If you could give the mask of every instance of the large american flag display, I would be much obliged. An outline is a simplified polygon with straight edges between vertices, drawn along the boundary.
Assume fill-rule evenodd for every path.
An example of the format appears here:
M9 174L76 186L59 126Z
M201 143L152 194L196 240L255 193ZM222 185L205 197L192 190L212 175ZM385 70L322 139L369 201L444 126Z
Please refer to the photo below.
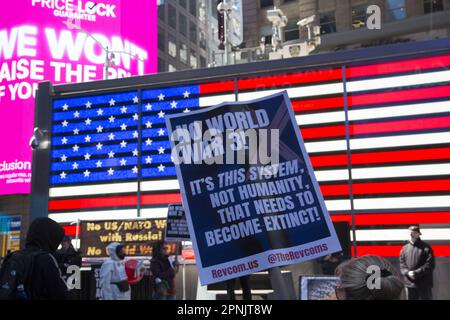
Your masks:
M242 75L228 80L114 93L59 99L53 101L52 152L49 211L50 217L66 225L79 220L124 219L140 217L166 217L167 204L181 202L164 119L165 115L214 105L227 101L245 101L287 89L304 140L329 211L334 221L354 222L358 255L371 253L386 256L398 256L402 243L409 237L405 229L412 224L420 224L423 234L422 238L432 244L437 256L450 257L450 55L438 55L413 58L354 66L315 69L307 71L274 72L255 77Z

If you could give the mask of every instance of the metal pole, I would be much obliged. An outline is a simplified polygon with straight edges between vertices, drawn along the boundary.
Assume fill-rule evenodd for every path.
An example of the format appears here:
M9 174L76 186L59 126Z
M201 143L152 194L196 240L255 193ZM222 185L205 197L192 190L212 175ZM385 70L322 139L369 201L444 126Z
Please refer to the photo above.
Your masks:
M77 250L80 249L79 236L79 229L80 219L77 220L76 229L76 236Z
M184 260L183 264L182 273L182 281L183 291L183 295L182 299L185 300L186 300L186 270L185 272L186 267L186 263Z
M346 74L346 66L343 64L342 69L343 86L344 94L344 108L345 118L346 138L347 158L348 164L347 164L349 179L349 186L350 206L351 204L350 210L352 222L353 251L353 255L357 258L357 247L356 236L355 223L354 200L353 192L352 169L351 153L350 138L349 126L348 105L347 85Z
M272 287L274 291L274 299L277 300L294 300L295 298L289 296L289 291L286 284L281 271L280 267L274 267L270 269L269 270L269 276Z
M137 165L138 169L137 186L137 217L139 218L141 217L142 201L141 183L142 181L142 134L138 134L138 161ZM142 90L138 88L138 95L139 99L138 106L138 132L141 133L142 131L142 123L141 119L143 119L142 110Z
M109 61L109 50L108 46L106 46L105 51L106 54L104 66L104 75L103 77L106 81L108 78Z
M224 38L225 50L224 65L228 65L228 54L229 56L228 47L228 11L226 5L226 0L224 0L224 9L225 7L224 14Z
M178 263L178 253L180 245L181 242L179 241L176 242L175 255L175 262Z

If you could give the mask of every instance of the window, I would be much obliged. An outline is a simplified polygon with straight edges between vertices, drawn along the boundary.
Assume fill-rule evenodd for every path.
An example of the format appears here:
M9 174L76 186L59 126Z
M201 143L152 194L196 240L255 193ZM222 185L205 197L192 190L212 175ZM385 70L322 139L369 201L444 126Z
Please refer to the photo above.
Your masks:
M166 71L165 62L165 61L159 58L158 59L158 72L164 72Z
M173 72L177 70L172 64L169 64L168 66L168 70L169 72Z
M195 18L197 15L197 5L196 0L190 0L189 3L189 11Z
M288 22L287 25L284 30L284 41L289 41L297 39L299 39L299 29L297 25L297 21L296 20L292 20Z
M199 10L198 17L199 22L205 24L206 22L206 7L205 0L204 0L200 2L198 12Z
M180 47L180 61L185 64L187 64L188 60L187 62L187 48L186 44L181 44Z
M218 19L218 13L217 9L218 1L216 0L210 0L210 5L209 5L211 16L216 19Z
M202 68L206 67L206 61L205 57L201 56L200 57L200 67Z
M424 0L424 13L426 14L435 12L439 11L443 11L444 7L443 2L443 0Z
M405 0L386 0L385 3L385 21L388 22L394 21L401 20L406 18L406 9Z
M366 9L367 11L367 5L363 4L364 5L360 5L352 7L352 25L353 29L357 29L363 27L365 27L367 18Z
M159 5L158 8L158 19L162 21L165 21L165 6L163 5Z
M200 42L199 40L200 46L201 48L206 50L206 36L204 31L202 30L201 29L199 34L200 36Z
M164 33L158 33L158 49L162 50L161 51L165 52L166 48L165 49L166 44L165 37Z
M191 49L190 52L190 64L191 68L196 69L198 66L197 60L196 53L195 51Z
M189 35L191 42L193 42L195 45L197 41L197 31L196 24L192 22L190 22L189 25Z
M169 35L168 42L168 51L169 55L175 58L177 57L177 46L175 37L174 37L171 35Z
M334 11L330 11L328 12L324 12L319 14L320 22L321 34L327 34L336 32L336 24L335 13Z
M260 8L266 8L264 7L274 6L274 1L272 0L260 0Z
M179 14L179 31L182 35L186 36L187 34L187 21L186 16L180 13Z
M262 26L260 29L260 38L264 37L265 39L265 44L271 45L272 33L273 35L272 26L270 25L265 25L267 26Z
M175 7L169 4L168 7L168 23L172 28L176 30L177 23L176 22L177 18L176 11Z
M181 6L186 9L187 7L187 0L180 0L178 1L180 5Z

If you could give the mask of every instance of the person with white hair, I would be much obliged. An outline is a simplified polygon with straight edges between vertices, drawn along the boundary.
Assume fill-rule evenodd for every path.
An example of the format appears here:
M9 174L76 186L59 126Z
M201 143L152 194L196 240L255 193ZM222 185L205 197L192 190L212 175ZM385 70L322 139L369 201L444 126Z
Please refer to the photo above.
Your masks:
M398 271L385 259L381 257L373 255L367 255L361 257L355 258L342 263L337 267L335 273L338 278L338 285L336 288L336 297L340 300L399 300L404 287L404 284Z

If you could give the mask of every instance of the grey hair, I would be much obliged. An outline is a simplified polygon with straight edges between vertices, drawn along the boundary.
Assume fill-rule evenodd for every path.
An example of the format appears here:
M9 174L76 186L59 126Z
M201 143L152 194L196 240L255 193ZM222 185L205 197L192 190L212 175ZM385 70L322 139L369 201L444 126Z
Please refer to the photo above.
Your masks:
M389 261L381 257L373 255L365 255L342 263L337 267L335 272L340 281L340 287L345 290L347 299L360 300L398 300L404 288L404 284L399 273L392 265ZM380 287L371 289L367 284L367 280L371 273L368 271L370 266L377 266L381 270Z

